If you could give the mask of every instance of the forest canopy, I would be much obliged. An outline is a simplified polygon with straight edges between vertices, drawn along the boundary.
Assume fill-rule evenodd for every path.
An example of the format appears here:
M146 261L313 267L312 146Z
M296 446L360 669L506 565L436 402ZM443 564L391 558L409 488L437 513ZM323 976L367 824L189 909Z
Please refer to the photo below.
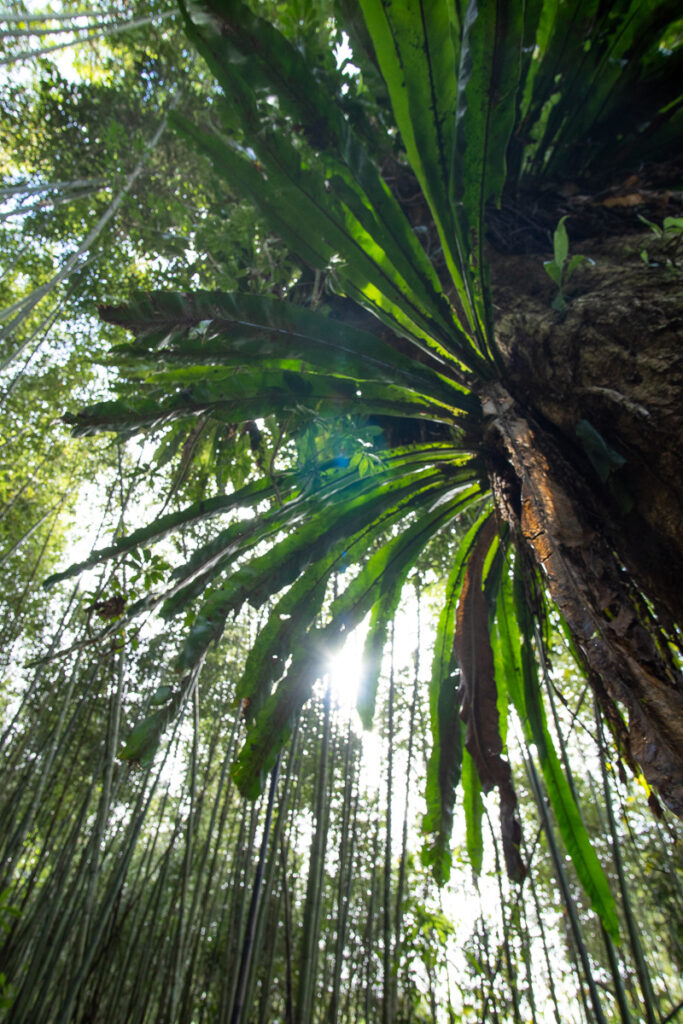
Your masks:
M338 0L334 3L201 1L193 4L3 12L0 96L7 139L1 209L3 442L0 487L3 542L3 843L1 1000L8 1021L674 1020L682 1008L679 820L683 813L681 292L681 18L672 2Z

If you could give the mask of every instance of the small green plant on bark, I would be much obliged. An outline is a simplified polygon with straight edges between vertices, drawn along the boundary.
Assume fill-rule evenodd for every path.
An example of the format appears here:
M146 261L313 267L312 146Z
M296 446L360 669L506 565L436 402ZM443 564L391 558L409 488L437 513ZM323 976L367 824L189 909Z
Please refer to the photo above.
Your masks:
M663 258L665 265L673 269L678 267L677 261L683 242L683 217L666 217L660 226L640 215L639 220L648 227L660 244L659 255ZM657 266L659 261L652 260L647 248L643 248L640 252L641 259L648 265Z
M569 258L569 239L565 224L568 216L563 216L559 222L553 235L554 258L550 261L544 261L544 266L547 274L558 287L558 292L551 304L552 308L560 312L565 310L567 305L565 291L571 277L578 266L583 262L592 262L589 258L580 254L576 254Z

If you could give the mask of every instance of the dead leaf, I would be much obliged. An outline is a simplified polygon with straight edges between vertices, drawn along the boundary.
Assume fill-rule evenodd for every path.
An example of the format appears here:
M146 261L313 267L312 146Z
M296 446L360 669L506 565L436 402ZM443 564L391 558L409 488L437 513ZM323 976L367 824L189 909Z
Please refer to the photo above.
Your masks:
M633 207L641 204L645 201L639 191L625 195L607 197L601 204L606 208L621 207Z
M517 802L509 763L502 758L502 740L500 736L493 654L489 637L488 610L482 579L484 560L496 533L496 519L492 516L482 528L468 563L456 615L455 652L461 675L461 716L466 725L465 744L477 770L483 793L497 787L500 797L501 832L507 871L512 880L520 881L527 872L520 856L521 828L516 814Z

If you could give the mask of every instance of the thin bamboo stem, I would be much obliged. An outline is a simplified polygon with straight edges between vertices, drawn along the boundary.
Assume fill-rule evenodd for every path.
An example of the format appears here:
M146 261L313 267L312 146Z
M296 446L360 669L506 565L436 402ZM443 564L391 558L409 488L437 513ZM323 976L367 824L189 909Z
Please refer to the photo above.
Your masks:
M63 50L70 47L107 38L127 32L137 28L152 24L175 15L176 11L168 11L156 16L134 19L122 25L107 25L105 31L90 33L73 39L36 50L25 50L0 60L0 67L8 66L21 61L46 56L51 53ZM89 26L84 26L72 30L77 31L86 30Z
M118 211L128 193L143 171L151 154L155 149L167 126L167 118L164 117L143 152L133 171L127 177L122 187L93 227L80 244L70 255L56 274L48 281L34 290L31 294L12 304L0 312L0 320L11 318L0 332L0 340L6 337L21 321L25 319L44 297L73 272L79 264L81 256L88 251ZM0 370L4 370L27 346L23 341L0 365Z
M527 755L525 765L540 814L546 837L560 887L564 905L567 911L572 934L579 957L590 996L592 1009L597 1024L607 1024L593 975L587 950L584 943L575 903L570 890L561 855L556 843L538 776L531 757Z
M393 989L392 982L392 954L391 889L392 826L393 776L394 735L394 708L395 688L394 655L395 624L392 622L390 645L391 657L389 680L388 710L387 767L384 860L383 891L383 976L382 1003L382 1024L391 1024L392 1018Z
M241 1024L242 1019L249 972L254 945L257 921L267 850L269 845L272 816L281 762L281 750L272 769L260 850L254 879L244 935L232 1011L229 1024Z
M631 903L629 888L627 883L613 808L606 762L607 755L601 714L596 700L594 706L605 808L611 838L612 854L622 900L622 906L632 953L642 995L645 1018L649 1024L657 1024L661 1017L651 981L649 969L645 957L636 920Z
M311 1024L317 963L316 951L319 937L322 889L328 818L326 811L327 782L329 762L331 719L330 710L330 689L328 681L324 701L323 731L315 799L315 827L312 839L306 897L305 901L299 962L299 975L295 1017L296 1024Z

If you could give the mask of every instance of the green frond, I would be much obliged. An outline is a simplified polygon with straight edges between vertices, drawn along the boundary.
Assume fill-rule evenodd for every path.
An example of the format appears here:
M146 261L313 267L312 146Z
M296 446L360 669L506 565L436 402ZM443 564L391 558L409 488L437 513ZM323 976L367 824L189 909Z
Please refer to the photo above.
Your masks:
M311 628L292 652L292 661L273 693L265 701L261 711L251 726L233 776L245 796L258 793L268 767L273 764L281 745L290 733L296 713L310 694L313 683L325 673L331 655L341 647L348 636L374 608L394 599L397 589L405 579L429 541L480 494L479 489L475 487L452 495L442 495L409 526L398 535L385 542L368 560L348 586L331 604L328 625ZM369 721L373 701L372 688L367 686L360 696L362 712Z

